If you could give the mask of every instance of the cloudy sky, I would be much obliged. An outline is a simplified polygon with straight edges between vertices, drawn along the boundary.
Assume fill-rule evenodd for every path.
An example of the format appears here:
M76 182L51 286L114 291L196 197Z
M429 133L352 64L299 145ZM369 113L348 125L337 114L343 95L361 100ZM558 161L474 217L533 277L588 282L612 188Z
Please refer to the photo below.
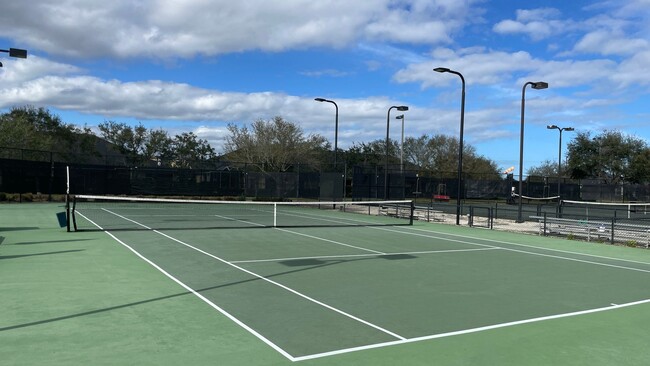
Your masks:
M650 120L647 106L650 95L650 0L555 1L469 0L242 0L238 1L210 0L22 0L2 3L0 14L0 49L23 48L29 51L28 59L14 59L0 52L0 111L5 112L14 106L46 107L70 124L95 126L106 120L164 128L173 134L191 130L220 150L227 123L245 124L279 115L302 126L306 132L319 133L334 141L334 106L313 101L316 96L336 100L340 112L339 147L345 148L356 142L366 142L385 137L387 109L393 105L407 105L405 135L440 134L459 135L461 83L457 75L432 72L441 65L461 72L466 80L465 140L502 167L518 166L522 86L529 81L547 81L551 87L545 90L526 89L525 170L546 160L557 161L558 130L546 130L547 123L595 133L612 128L650 141ZM391 137L400 139L400 121L391 114ZM570 132L563 133L564 143L572 137Z

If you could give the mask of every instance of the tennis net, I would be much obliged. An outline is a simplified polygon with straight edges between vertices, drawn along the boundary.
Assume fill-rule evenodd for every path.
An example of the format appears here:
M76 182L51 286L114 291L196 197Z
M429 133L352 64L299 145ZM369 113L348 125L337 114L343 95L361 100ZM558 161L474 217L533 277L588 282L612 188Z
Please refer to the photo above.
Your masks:
M413 202L409 200L383 201L317 202L276 202L163 199L108 196L75 195L69 207L69 213L74 231L87 230L136 230L242 228L283 227L356 226L408 225L413 223Z

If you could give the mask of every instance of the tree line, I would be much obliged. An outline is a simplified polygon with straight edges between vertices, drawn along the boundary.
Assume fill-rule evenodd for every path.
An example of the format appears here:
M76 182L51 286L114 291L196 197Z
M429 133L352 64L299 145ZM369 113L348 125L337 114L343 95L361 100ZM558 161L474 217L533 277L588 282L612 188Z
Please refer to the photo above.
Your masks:
M340 171L344 165L349 168L356 165L384 165L387 151L392 171L403 161L402 169L432 176L456 176L459 142L457 138L439 134L405 138L403 148L397 141L380 139L368 142L354 142L349 148L337 150L339 166L333 167L332 144L320 134L306 134L298 124L278 116L269 120L258 119L248 126L228 125L223 154L219 155L207 141L188 131L172 136L164 129L149 129L140 123L135 127L115 121L106 121L98 125L98 135L87 126L81 127L66 123L47 109L28 106L12 108L8 113L0 114L0 147L28 149L59 152L66 156L102 156L97 147L99 141L105 141L131 165L161 164L178 167L190 167L197 162L221 161L247 164L265 172L281 172L289 170L296 164L305 164L324 171ZM568 144L566 160L561 171L557 172L557 162L547 161L526 171L529 176L560 176L578 179L599 179L608 184L650 182L650 148L644 140L615 131L604 131L594 136L589 132L577 132ZM502 177L498 165L492 160L477 153L474 147L465 142L463 154L463 172L466 177Z
M558 176L576 179L597 179L606 184L637 183L643 183L650 182L650 147L645 140L614 130L606 130L594 135L589 132L577 132L567 146L566 160L561 164L561 171L558 172L558 162L548 160L539 165L528 170L528 176L554 177Z

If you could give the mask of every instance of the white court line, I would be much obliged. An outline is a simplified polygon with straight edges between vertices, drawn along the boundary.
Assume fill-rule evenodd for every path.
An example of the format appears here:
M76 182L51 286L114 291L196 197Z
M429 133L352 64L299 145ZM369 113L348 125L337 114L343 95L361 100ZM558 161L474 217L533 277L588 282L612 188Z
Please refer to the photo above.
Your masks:
M352 245L328 239L310 235L290 230L282 228L275 227L274 229L280 231L310 238L335 244L352 248L373 253L378 254L385 255L386 253L381 252L370 249ZM260 224L246 221L227 217L219 215L213 215L224 219L233 220L243 222L252 225L263 226L267 226Z
M650 263L626 259L616 258L585 253L575 252L560 249L556 249L536 246L527 244L517 243L499 240L469 236L465 235L446 233L423 229L410 227L409 226L408 230L414 230L437 234L447 235L451 236L477 240L517 246L551 251L569 254L585 256L615 261L633 263L637 264L650 265Z
M431 238L463 243L479 246L499 248L503 250L525 254L544 257L564 260L577 262L601 266L627 270L646 273L650 273L650 270L646 270L637 268L611 264L580 259L548 254L539 253L523 250L509 248L496 246L491 246L454 239L445 238L433 235L428 235L416 233L406 232L398 230L375 227L370 227L373 229L384 230L392 232L401 233L408 235L422 236ZM528 247L545 250L545 248L523 245L525 244L517 244L511 243L514 245L526 246ZM505 242L500 242L503 244L512 244ZM473 237L465 237L469 239ZM578 255L581 253L573 253ZM477 237L472 239L478 239Z
M578 262L608 267L648 273L650 273L650 270L639 269L637 268L578 259L549 254L537 253L528 251L477 243L468 241L437 236L434 234L442 235L446 235L468 239L477 240L524 247L557 252L576 255L585 256L616 261L620 261L632 263L650 265L650 263L640 262L594 255L580 253L555 249L546 248L523 244L490 239L485 239L469 236L454 234L450 234L421 229L409 227L404 228L408 230L416 230L428 233L434 235L429 235L421 234L399 230L384 228L386 227L366 226L371 229L380 230L410 235L425 237L466 244L470 245L501 249L514 252L551 258ZM323 219L327 221L337 222L338 221ZM364 223L367 221L357 220Z
M327 242L356 249L357 249L381 255L385 255L386 253L365 248L344 243L328 239L310 235L285 229L281 228L274 228L277 230L293 234L310 238Z
M261 226L261 227L265 226L265 225L243 220L237 219L232 218L220 215L215 215L217 214L213 215L213 216L221 218L228 220L241 222L244 223L251 225Z
M599 308L567 313L553 315L485 326L450 332L406 339L402 337L400 340L338 350L297 357L292 357L287 353L271 346L292 361L301 361L365 350L434 339L478 332L530 323L594 313L643 304L650 303L650 299L644 299L639 301ZM549 250L578 255L583 255L614 260L619 260L616 258L611 258L551 249L522 244L452 234L440 233L441 234L471 239L482 240L504 244L517 245L543 250ZM537 255L537 253L522 251L500 247L468 242L455 239L412 233L397 230L383 229L404 234L421 236L476 245L486 247L481 250L499 249L510 250L527 254L533 254ZM409 228L411 230L419 230L429 233L433 233L428 230ZM561 259L574 260L571 258L556 256L551 256ZM602 263L586 261L588 263L603 265ZM247 329L244 324L240 324L245 329ZM631 269L626 267L618 266L622 268ZM233 318L238 325L240 323ZM272 343L264 342L272 346ZM638 262L642 264L648 263ZM254 331L250 330L254 335Z
M464 249L448 250L415 251L413 252L393 252L382 254L364 254L342 255L316 256L299 257L283 258L263 259L249 260L231 261L231 263L239 264L240 263L253 263L276 262L296 260L319 259L331 259L340 258L342 259L364 257L377 257L386 256L405 255L428 254L450 253L475 251L498 250L501 248L494 247L492 248Z
M431 335L412 338L403 340L379 343L371 345L356 347L321 353L303 356L295 357L294 361L302 361L337 355L359 351L385 347L390 346L417 342L460 335L520 325L556 319L565 318L582 315L606 311L644 304L650 303L650 299L645 299L639 301L580 311L540 317L509 322L474 328Z
M541 247L519 243L483 238L457 234L446 233L410 227L406 227L407 230L413 230L442 235L446 235L468 239L492 242L500 244L512 245L543 250L575 255L584 256L615 261L625 262L639 264L650 265L650 263L624 259L615 258L584 253ZM548 255L520 250L498 247L494 247L496 248L534 255L547 256L559 259L574 260L580 262L610 266L616 268L635 270L643 272L650 272L645 270L629 267L612 265L596 262L579 260L565 257ZM300 215L288 213L282 213L288 216L310 216L315 219L323 221L351 225L349 221L371 225L376 224L370 221L353 219L352 218L330 219L307 213ZM493 246L453 239L424 235L418 236L423 236L472 245L489 247ZM366 226L373 229L386 230L410 235L419 235L398 230L391 230L379 227Z
M247 325L228 312L211 301L172 275L150 260L141 254L133 248L88 218L80 212L76 211L79 214L92 224L99 228L116 241L125 247L137 256L185 289L193 294L223 315L253 335L285 357L292 361L296 361L294 357L271 341Z
M205 251L195 247L169 235L157 230L149 228L145 225L113 212L106 210L108 212L116 216L141 226L169 239L205 255L215 259L223 263L248 274L259 279L274 285L294 294L302 298L349 318L373 328L400 340L404 340L405 338L395 333L367 321L350 314L339 309L308 296L277 282L246 269Z

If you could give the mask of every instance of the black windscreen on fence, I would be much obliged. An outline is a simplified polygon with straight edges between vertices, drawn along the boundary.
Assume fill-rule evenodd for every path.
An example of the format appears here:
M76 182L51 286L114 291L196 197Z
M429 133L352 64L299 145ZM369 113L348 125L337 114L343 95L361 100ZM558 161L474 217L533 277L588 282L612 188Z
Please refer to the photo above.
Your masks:
M458 198L459 184L457 176L452 173L438 175L425 171L403 170L396 164L389 165L386 173L384 164L349 165L337 172L330 171L333 167L303 164L290 165L285 172L265 172L260 165L218 161L200 162L187 167L176 167L151 161L143 166L109 165L115 160L95 159L93 164L88 164L86 159L70 159L54 152L18 149L0 148L0 193L19 193L64 194L66 190L66 166L70 166L71 193L103 195L166 195L250 197L292 199L297 198L320 199L351 198L355 200L374 199L403 199L445 197L454 200ZM538 198L557 196L559 188L563 200L618 202L650 202L650 184L606 184L601 180L581 180L561 179L559 187L557 177L527 177L522 183L523 196ZM513 188L518 191L518 181L511 175L505 177L496 175L484 176L466 173L460 187L460 198L464 200L509 199Z

